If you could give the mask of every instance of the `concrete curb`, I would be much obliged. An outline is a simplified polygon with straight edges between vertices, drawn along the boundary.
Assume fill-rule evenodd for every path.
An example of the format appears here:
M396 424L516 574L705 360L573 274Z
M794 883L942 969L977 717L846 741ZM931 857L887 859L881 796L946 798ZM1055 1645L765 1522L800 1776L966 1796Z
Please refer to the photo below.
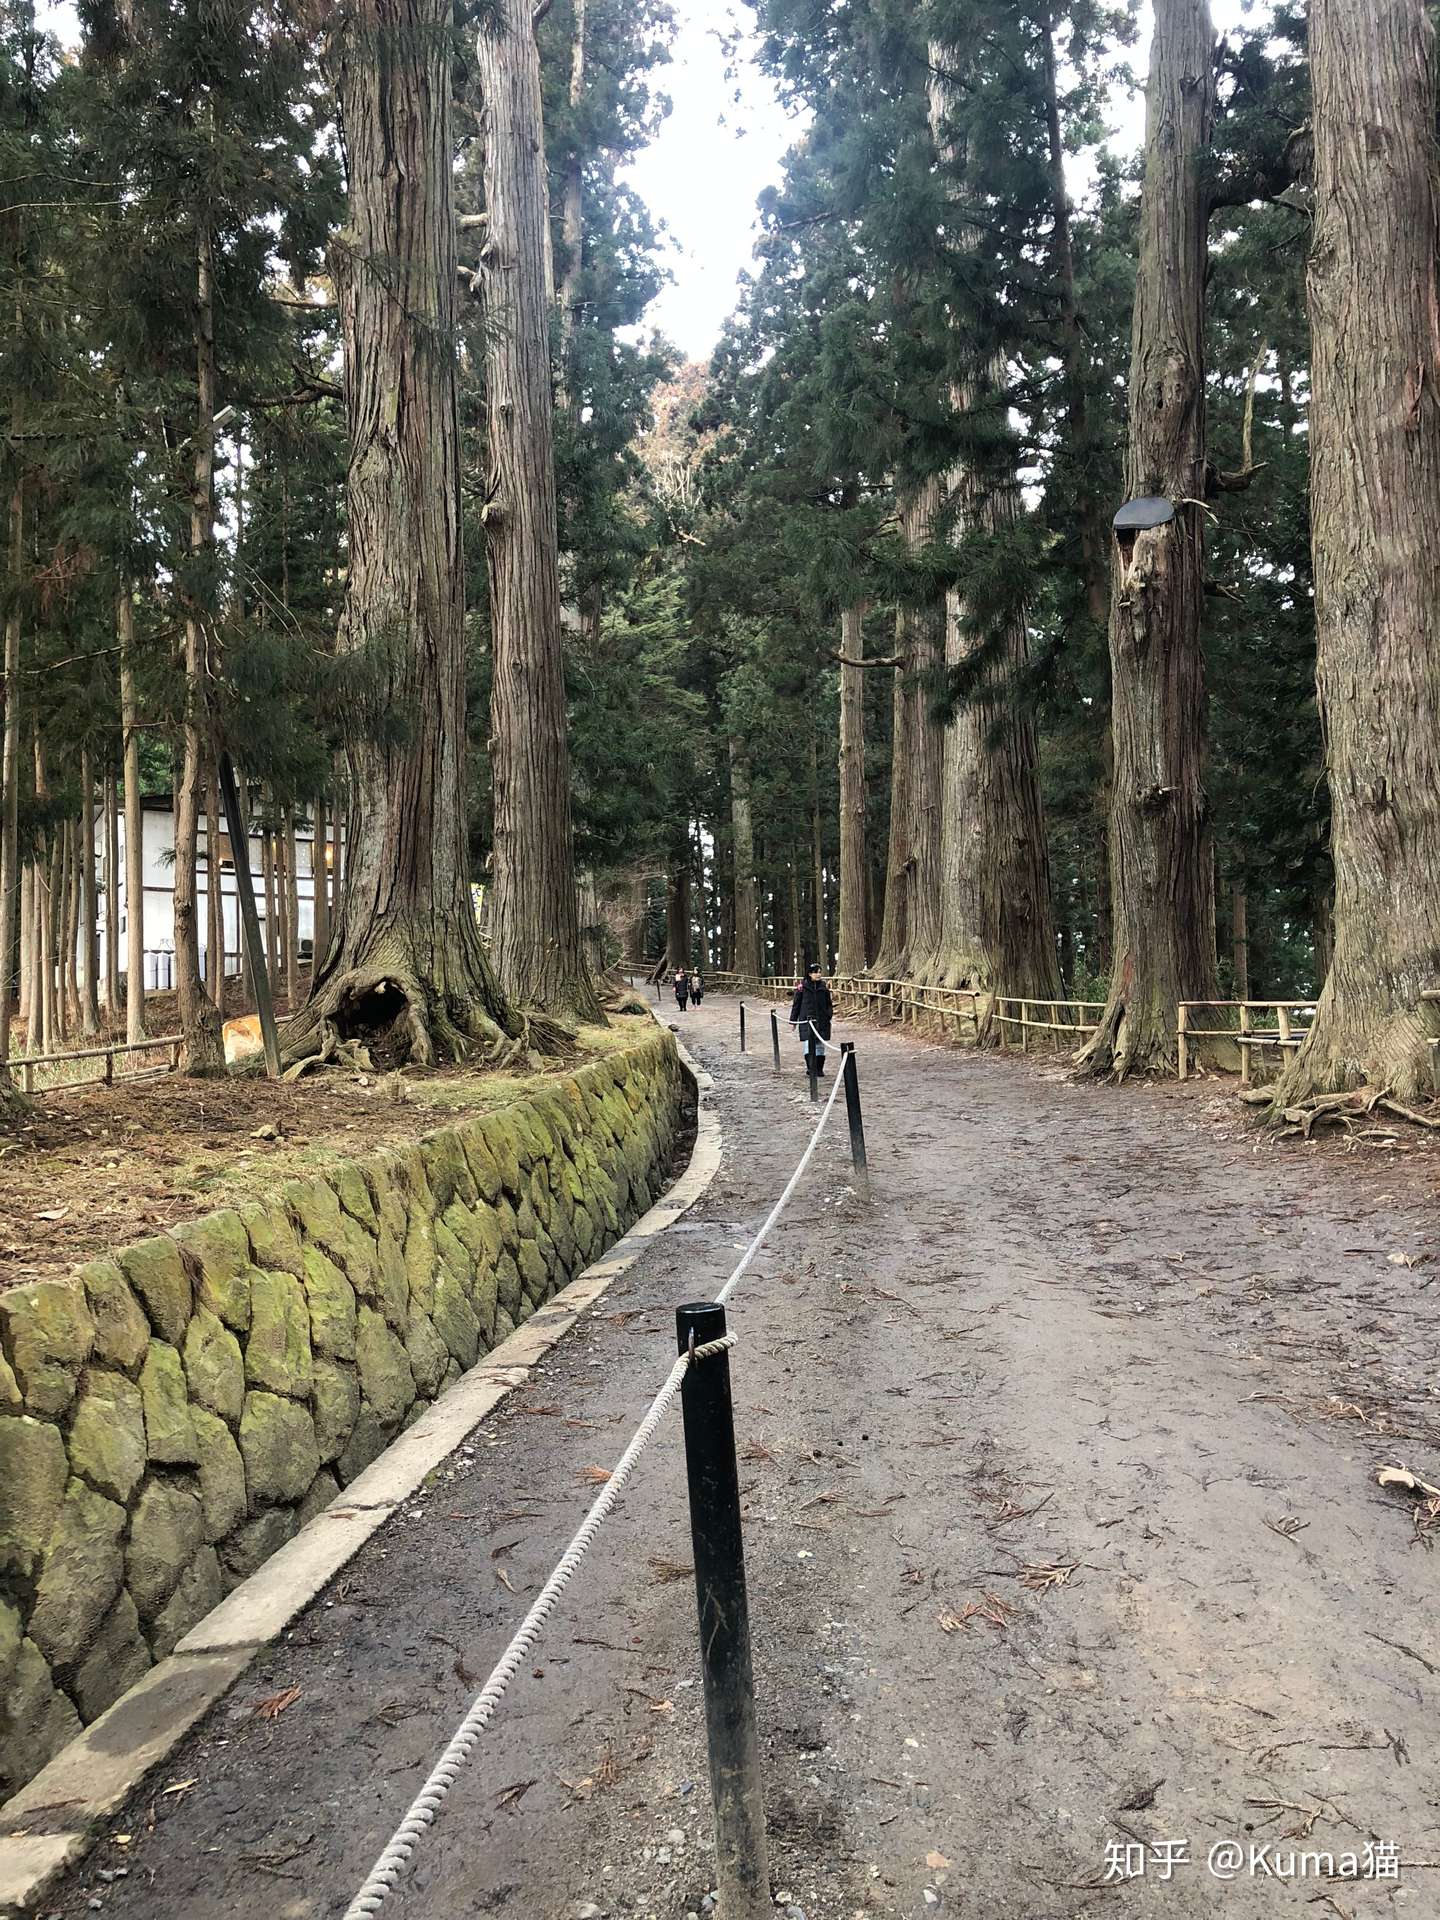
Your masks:
M58 1876L89 1849L96 1825L108 1818L240 1678L254 1659L329 1582L388 1518L531 1371L654 1240L702 1197L720 1167L722 1130L707 1101L714 1083L676 1038L680 1059L697 1087L697 1135L687 1170L630 1231L438 1400L335 1500L182 1639L174 1650L64 1749L0 1809L0 1912L9 1917L32 1912Z

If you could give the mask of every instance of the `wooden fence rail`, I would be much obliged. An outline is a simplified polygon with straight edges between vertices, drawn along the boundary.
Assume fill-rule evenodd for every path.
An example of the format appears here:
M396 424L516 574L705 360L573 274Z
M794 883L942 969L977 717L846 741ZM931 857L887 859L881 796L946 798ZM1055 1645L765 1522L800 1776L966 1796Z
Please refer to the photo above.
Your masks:
M1293 999L1284 1001L1228 1000L1181 1002L1177 1010L1177 1075L1182 1081L1188 1077L1193 1043L1223 1041L1236 1045L1240 1056L1240 1078L1243 1086L1252 1083L1252 1051L1272 1048L1281 1054L1300 1047L1316 1010L1314 1000ZM1197 1026L1191 1019L1192 1014L1233 1010L1237 1017L1234 1026ZM1273 1023L1258 1024L1250 1017L1254 1014L1273 1015Z
M36 1071L49 1068L66 1067L75 1062L102 1061L104 1066L97 1072L52 1077L39 1091L49 1091L92 1084L112 1085L117 1081L137 1080L177 1071L183 1036L177 1034L157 1037L136 1043L122 1043L43 1055L12 1055L10 1062L12 1075L19 1074L22 1090L27 1096L36 1092ZM116 1075L115 1060L131 1054L156 1052L161 1050L167 1053L165 1064Z

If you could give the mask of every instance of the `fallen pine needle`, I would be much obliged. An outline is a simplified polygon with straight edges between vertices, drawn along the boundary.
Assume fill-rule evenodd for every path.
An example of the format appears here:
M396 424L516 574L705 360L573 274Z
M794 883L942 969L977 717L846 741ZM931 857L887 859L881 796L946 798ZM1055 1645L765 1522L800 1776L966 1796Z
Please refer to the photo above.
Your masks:
M257 1703L253 1710L256 1717L272 1720L277 1718L301 1697L301 1687L292 1686Z

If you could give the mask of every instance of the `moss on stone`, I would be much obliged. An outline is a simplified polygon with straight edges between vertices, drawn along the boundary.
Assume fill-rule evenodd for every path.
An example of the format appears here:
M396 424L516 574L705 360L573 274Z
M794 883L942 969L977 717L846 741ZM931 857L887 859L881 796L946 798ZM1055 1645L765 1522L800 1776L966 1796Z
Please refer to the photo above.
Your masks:
M477 1188L461 1142L455 1129L446 1128L428 1136L420 1143L427 1178L438 1209L442 1212L457 1200L465 1205L472 1205L477 1196Z
M303 1245L289 1212L282 1203L259 1202L242 1209L240 1215L248 1234L253 1266L268 1272L288 1272L298 1278L303 1276Z
M200 1408L193 1412L198 1448L198 1487L202 1508L205 1539L212 1544L224 1538L246 1517L248 1502L244 1464L234 1437L224 1420Z
M192 1465L197 1457L197 1444L180 1353L169 1343L152 1338L140 1376L140 1383L149 1461L161 1465Z
M0 1419L0 1570L27 1578L37 1570L60 1512L69 1476L64 1442L57 1426L25 1415Z
M382 1316L368 1307L362 1307L359 1312L356 1348L356 1360L363 1404L367 1405L383 1425L394 1428L415 1398L414 1380L405 1350Z
M492 1206L499 1200L503 1190L501 1174L489 1147L482 1126L476 1122L469 1122L457 1130L480 1201Z
M377 1230L379 1223L373 1196L358 1163L349 1160L329 1170L328 1178L336 1193L342 1207L372 1236Z
M125 1276L143 1303L152 1329L162 1339L176 1346L182 1339L192 1311L194 1298L191 1279L175 1241L166 1234L144 1240L121 1251L117 1257Z
M197 1489L177 1481L158 1476L146 1485L134 1510L125 1562L125 1582L144 1621L152 1620L175 1590L183 1571L204 1543L204 1517Z
M183 1362L190 1398L194 1403L234 1425L242 1413L246 1379L241 1347L235 1335L211 1309L199 1304L185 1336Z
M371 1158L364 1164L363 1171L372 1196L378 1229L384 1228L399 1242L403 1242L408 1209L408 1199L404 1184L403 1170L395 1156L388 1153Z
M407 1324L405 1347L417 1390L427 1399L435 1399L451 1355L427 1315L417 1307L412 1307Z
M313 1372L309 1309L304 1288L291 1274L263 1273L257 1269L251 1282L252 1320L245 1350L245 1373L248 1384L297 1399L308 1399L312 1390Z
M386 1429L372 1410L362 1406L349 1439L337 1462L337 1469L342 1485L347 1486L383 1451L389 1437Z
M48 1665L39 1649L27 1638L22 1643L0 1717L0 1794L7 1795L36 1772L82 1729L73 1704L55 1684Z
M334 1358L354 1360L357 1314L354 1291L348 1280L328 1257L317 1249L307 1248L304 1255L304 1292L308 1306L312 1352Z
M103 1257L83 1265L77 1276L83 1286L95 1327L94 1360L130 1373L139 1368L148 1347L150 1329L144 1310L115 1259Z
M0 1336L29 1411L41 1416L63 1413L74 1397L79 1369L93 1350L97 1330L82 1286L70 1283L41 1281L0 1293Z
M89 1367L82 1377L81 1390L67 1445L72 1471L106 1496L126 1506L143 1476L147 1459L147 1443L141 1391L127 1376L110 1369Z
M252 1263L250 1238L240 1213L226 1209L176 1227L172 1236L189 1253L197 1276L196 1287L197 1297L234 1331L243 1332L248 1324L248 1288L245 1280Z
M378 1296L380 1308L394 1330L401 1332L407 1323L413 1293L410 1273L400 1243L387 1227L382 1229L377 1240Z
M249 1503L252 1511L270 1503L298 1501L320 1467L314 1422L307 1410L292 1399L265 1391L248 1392L239 1431L239 1445L245 1468Z
M76 1477L69 1481L59 1517L46 1550L43 1571L37 1585L27 1624L29 1636L55 1667L78 1661L119 1593L125 1570L122 1542L126 1523L126 1510Z
M296 1510L296 1518L299 1526L303 1527L320 1514L333 1502L340 1492L339 1484L333 1472L322 1467Z
M473 1366L478 1356L481 1332L479 1319L467 1296L465 1285L453 1274L443 1267L437 1276L432 1317L435 1328L452 1356L464 1370Z
M360 1409L360 1386L353 1368L322 1359L316 1360L314 1378L314 1417L317 1448L322 1462L328 1463L340 1457L355 1428Z

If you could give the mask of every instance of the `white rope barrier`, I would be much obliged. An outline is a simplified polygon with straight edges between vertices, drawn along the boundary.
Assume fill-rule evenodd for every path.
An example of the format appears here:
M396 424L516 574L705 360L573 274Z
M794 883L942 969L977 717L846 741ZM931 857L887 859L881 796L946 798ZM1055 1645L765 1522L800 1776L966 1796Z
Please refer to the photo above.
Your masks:
M523 1664L602 1525L616 1505L638 1461L680 1389L688 1367L733 1347L736 1335L730 1334L694 1347L678 1358L608 1480L595 1499L545 1584L473 1702L345 1914L344 1920L372 1920L400 1879L422 1838L434 1823L445 1800L517 1671ZM828 1119L844 1078L839 1074L807 1146L780 1197L715 1298L723 1306L753 1262L805 1172Z

